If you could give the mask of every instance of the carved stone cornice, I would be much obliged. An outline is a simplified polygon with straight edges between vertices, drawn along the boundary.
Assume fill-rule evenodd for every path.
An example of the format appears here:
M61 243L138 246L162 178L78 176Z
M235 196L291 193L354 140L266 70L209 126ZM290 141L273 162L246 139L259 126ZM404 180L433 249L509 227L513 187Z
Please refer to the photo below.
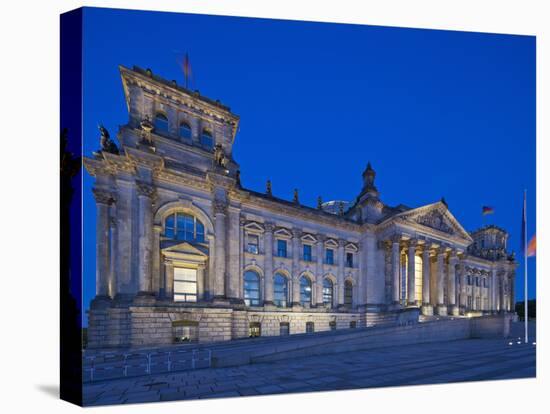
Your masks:
M95 188L92 190L96 203L99 204L104 204L109 205L114 202L114 197L113 197L111 192L107 190L103 189Z
M218 188L222 188L228 191L235 189L236 185L236 181L234 178L211 171L206 173L206 180L209 185L211 190Z

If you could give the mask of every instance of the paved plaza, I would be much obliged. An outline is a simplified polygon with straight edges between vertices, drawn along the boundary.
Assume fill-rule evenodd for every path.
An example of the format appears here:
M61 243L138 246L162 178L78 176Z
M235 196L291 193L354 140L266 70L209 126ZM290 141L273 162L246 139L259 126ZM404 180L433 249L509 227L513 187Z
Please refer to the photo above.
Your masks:
M518 339L522 333L521 324L514 324L512 331L513 337L506 339L469 339L457 341L390 347L379 349L293 359L228 368L216 368L116 380L87 384L84 388L84 405L98 405L209 398L231 397L296 392L326 391L361 388L444 383L466 381L491 380L536 377L536 349L533 326L531 330L532 339L528 345Z

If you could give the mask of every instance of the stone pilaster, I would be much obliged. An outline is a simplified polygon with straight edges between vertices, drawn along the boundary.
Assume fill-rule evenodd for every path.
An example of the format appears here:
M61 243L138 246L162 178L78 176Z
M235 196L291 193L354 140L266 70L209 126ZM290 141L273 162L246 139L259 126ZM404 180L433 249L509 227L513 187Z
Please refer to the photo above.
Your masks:
M139 233L138 243L139 253L138 276L138 295L152 295L152 247L153 243L152 220L152 200L155 193L154 187L147 183L141 182L137 182L139 210Z
M342 239L338 239L338 251L337 258L338 262L337 277L337 307L344 307L344 281L345 251L345 247L346 241Z
M430 282L431 284L430 275L431 264L430 261L430 254L431 244L427 242L424 245L422 253L422 313L425 315L433 315L433 307L430 301Z
M96 297L108 299L109 295L110 256L109 229L109 206L113 200L111 193L102 189L95 188L93 192L96 203Z
M153 225L153 234L152 257L152 287L153 293L155 293L160 297L162 297L164 293L164 287L162 283L161 276L161 263L160 240L162 229L162 225Z
M444 290L445 274L444 267L446 255L446 247L440 247L437 251L437 273L436 277L437 297L437 304L436 313L439 315L447 315L447 307L444 302Z
M273 305L273 301L274 297L273 292L273 235L274 225L268 222L264 224L265 229L264 236L265 251L264 258L264 305Z
M400 240L400 236L394 236L392 239L392 255L391 259L392 273L392 282L393 302L395 306L400 304L400 268L400 245L399 247Z
M407 257L408 257L407 276L407 302L408 306L416 306L415 293L415 287L416 283L415 276L415 263L417 240L415 239L411 239L408 244Z
M448 271L448 307L449 314L457 316L459 313L459 308L456 303L456 275L455 271L458 260L457 254L456 250L452 250L449 258Z
M319 234L317 235L316 254L316 278L315 289L313 297L315 302L318 306L323 306L322 293L322 289L323 283L322 281L324 273L324 261L323 263L324 243L327 238L323 235Z
M215 273L213 291L214 299L225 299L226 261L226 227L227 205L224 201L218 200L214 200L213 207L215 222Z

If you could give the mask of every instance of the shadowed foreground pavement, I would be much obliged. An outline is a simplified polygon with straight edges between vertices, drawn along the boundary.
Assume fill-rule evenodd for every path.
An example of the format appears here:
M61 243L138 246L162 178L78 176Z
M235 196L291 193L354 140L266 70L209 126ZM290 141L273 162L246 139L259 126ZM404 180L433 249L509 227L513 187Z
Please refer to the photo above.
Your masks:
M203 398L214 398L296 392L327 391L360 388L504 379L536 377L534 325L530 327L531 336L529 344L517 343L523 333L522 325L515 323L512 329L512 339L469 339L457 341L410 345L293 359L227 368L216 368L116 380L84 385L84 405L118 404Z

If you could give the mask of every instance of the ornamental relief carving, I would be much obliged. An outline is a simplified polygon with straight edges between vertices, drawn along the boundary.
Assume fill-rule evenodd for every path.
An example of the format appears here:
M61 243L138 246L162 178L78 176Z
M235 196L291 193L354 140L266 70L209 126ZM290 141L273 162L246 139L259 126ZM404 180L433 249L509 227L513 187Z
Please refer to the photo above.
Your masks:
M451 235L455 233L454 229L450 226L444 216L438 211L432 211L424 215L420 216L415 219L415 222L422 225L441 231L445 233L451 234Z

